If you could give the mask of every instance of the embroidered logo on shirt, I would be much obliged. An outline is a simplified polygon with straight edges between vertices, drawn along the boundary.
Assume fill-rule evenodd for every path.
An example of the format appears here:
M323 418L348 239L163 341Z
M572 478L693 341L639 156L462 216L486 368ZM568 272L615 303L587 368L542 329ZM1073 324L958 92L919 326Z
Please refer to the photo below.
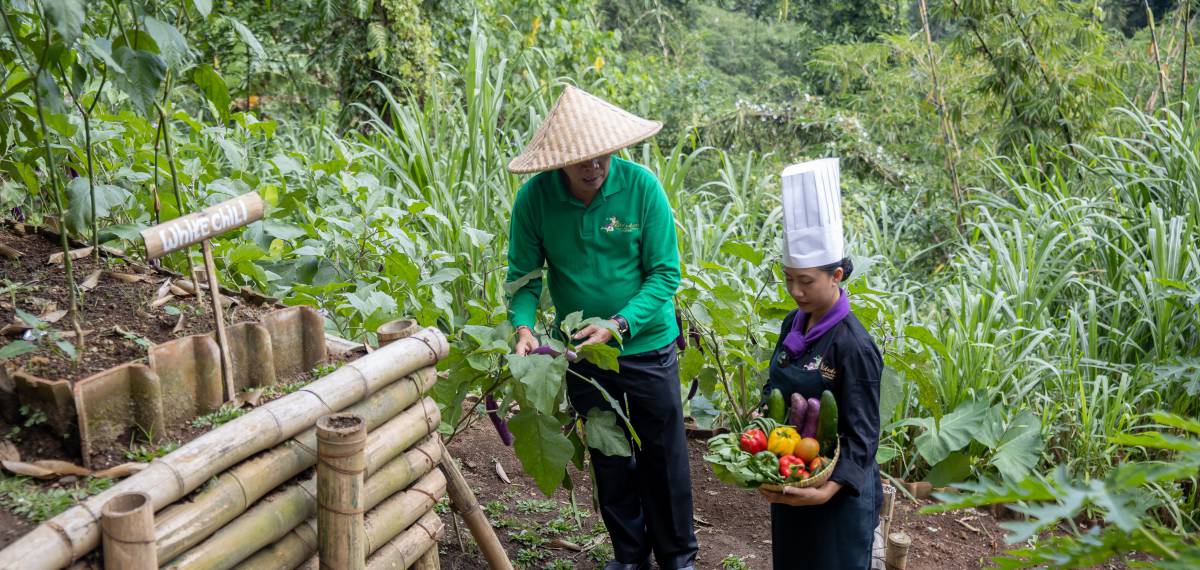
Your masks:
M804 367L804 370L809 371L813 371L817 370L821 368L822 358L819 354L816 358Z
M600 228L607 233L611 233L617 231L624 233L634 232L640 228L640 224L634 223L622 222L616 216L608 218L608 223Z
M837 374L837 370L835 368L821 364L819 368L821 374L825 380L832 381L836 378Z

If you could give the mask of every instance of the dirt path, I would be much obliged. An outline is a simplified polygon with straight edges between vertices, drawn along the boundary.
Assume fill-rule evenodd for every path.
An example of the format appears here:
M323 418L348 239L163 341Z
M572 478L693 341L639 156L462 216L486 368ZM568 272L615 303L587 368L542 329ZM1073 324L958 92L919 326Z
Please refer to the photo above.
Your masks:
M548 500L522 472L512 450L503 446L487 420L476 423L448 445L451 452L463 465L463 469L507 549L514 564L521 568L580 569L602 568L612 554L598 516L592 512L590 480L578 471L572 471L578 509L572 509L568 493L561 490ZM706 448L702 441L692 440L689 444L694 495L696 529L701 548L697 568L771 569L771 554L768 504L752 492L735 489L718 482L701 458ZM1004 532L989 513L978 511L922 516L915 511L921 506L906 499L897 499L895 528L902 529L914 538L908 565L909 570L968 570L982 567L988 558L1002 552ZM452 570L486 568L465 527L460 526L466 553L461 552L448 510L441 515L449 530L440 547L443 568ZM513 484L503 483L495 472L494 461L498 461ZM581 553L570 546L585 548ZM574 514L580 515L577 527Z

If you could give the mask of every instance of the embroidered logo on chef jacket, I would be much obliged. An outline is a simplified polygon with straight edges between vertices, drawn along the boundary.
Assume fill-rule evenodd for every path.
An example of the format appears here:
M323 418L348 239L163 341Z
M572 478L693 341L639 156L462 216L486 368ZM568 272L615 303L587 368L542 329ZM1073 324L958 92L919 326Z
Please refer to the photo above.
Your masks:
M616 216L609 218L606 225L602 226L601 229L607 233L619 232L626 233L630 233L640 229L640 224L620 221Z

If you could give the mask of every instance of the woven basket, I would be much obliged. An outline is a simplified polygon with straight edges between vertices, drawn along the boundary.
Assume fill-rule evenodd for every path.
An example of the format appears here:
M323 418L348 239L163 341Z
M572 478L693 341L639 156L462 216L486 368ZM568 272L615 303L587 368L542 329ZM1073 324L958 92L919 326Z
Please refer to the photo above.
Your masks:
M768 490L778 492L782 492L784 487L802 488L812 488L819 487L827 482L831 476L840 456L840 439L832 459L820 472L804 480L780 484L763 483L761 487Z

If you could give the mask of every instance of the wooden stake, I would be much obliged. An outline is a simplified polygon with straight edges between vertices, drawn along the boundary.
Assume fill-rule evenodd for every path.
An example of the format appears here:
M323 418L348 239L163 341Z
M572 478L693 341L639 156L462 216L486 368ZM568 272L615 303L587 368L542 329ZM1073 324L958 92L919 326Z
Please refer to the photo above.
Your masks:
M226 401L232 401L236 394L233 382L232 363L229 348L229 344L225 328L222 307L220 301L219 287L210 241L205 239L201 243L211 295L213 314L216 325L217 341L221 358L221 366L223 379L226 390ZM199 295L199 286L196 291Z
M101 512L101 524L104 561L106 570L153 570L157 568L154 539L153 509L150 497L144 493L129 493L116 496L106 503Z
M364 523L363 481L366 464L365 447L367 437L365 420L360 415L346 414L333 414L322 417L317 423L318 456L317 481L318 554L321 567L339 570L364 570L366 566L366 541Z
M894 515L894 509L896 494L896 489L891 485L883 485L883 504L881 513L883 521L882 531L885 538L890 535L890 528Z
M888 535L888 543L886 552L885 567L888 570L906 570L908 549L911 545L911 539L907 534L902 531Z
M446 475L448 492L453 509L463 518L476 541L489 567L493 570L512 570L513 566L508 558L507 554L482 510L472 490L443 443L441 468Z

